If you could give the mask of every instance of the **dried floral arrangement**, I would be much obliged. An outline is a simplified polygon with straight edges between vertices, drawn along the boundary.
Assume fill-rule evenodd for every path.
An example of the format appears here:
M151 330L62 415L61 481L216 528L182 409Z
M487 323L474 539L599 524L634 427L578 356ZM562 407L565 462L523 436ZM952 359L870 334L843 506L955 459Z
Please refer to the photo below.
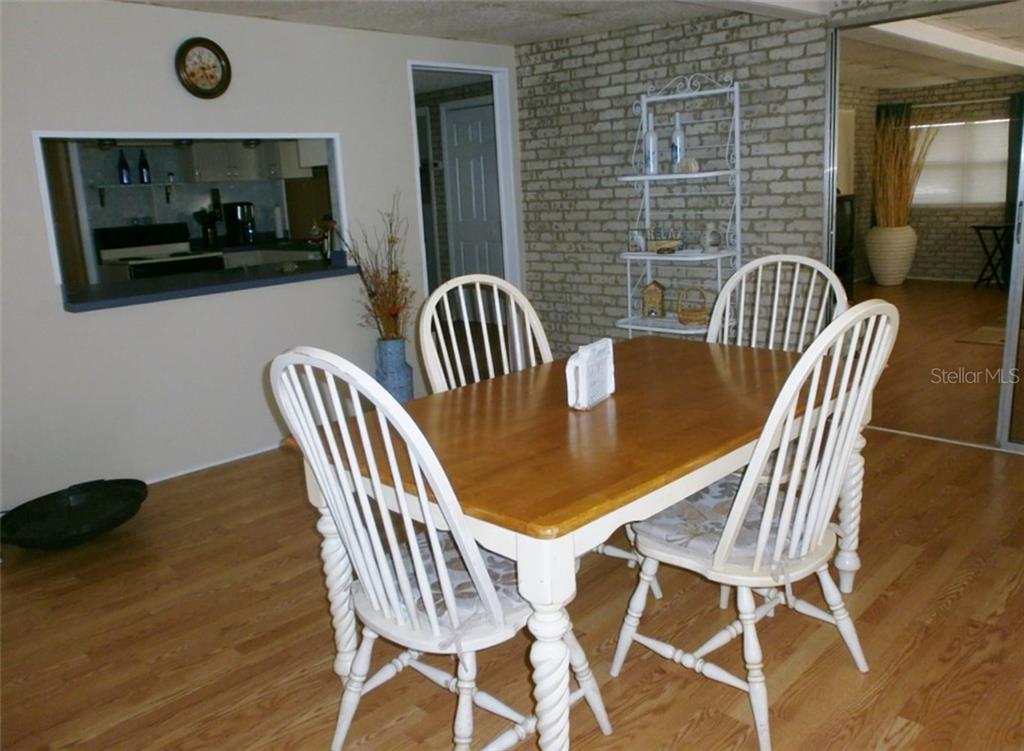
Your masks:
M408 223L400 214L399 194L395 193L390 210L378 212L381 223L370 232L360 224L359 239L351 237L344 241L345 250L358 268L365 293L363 323L370 327L376 327L380 339L403 339L412 312L412 303L414 295L404 263L405 242Z
M882 119L875 124L874 155L872 176L873 204L877 227L901 227L909 225L911 205L915 188L923 168L926 154L937 133L936 128L912 128L909 108L902 113Z

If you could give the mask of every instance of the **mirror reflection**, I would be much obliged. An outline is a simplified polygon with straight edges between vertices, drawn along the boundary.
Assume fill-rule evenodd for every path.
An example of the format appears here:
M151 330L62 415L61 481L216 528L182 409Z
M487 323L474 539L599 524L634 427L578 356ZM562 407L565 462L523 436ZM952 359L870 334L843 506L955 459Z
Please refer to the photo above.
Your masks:
M94 138L45 138L41 141L66 306L143 295L170 296L175 292L201 288L213 292L221 284L233 289L249 280L254 286L345 266L336 219L341 216L332 139L110 139Z

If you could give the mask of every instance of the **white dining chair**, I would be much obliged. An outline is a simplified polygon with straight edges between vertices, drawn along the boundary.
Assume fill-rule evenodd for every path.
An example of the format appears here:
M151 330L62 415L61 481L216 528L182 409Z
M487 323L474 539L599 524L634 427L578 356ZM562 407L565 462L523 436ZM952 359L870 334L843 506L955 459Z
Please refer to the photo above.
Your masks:
M425 302L419 320L419 342L431 392L438 393L552 361L553 357L545 330L531 303L517 287L502 278L481 274L469 274L451 279L437 288ZM632 568L638 564L636 553L611 544L602 544L593 549L596 553L624 560ZM651 590L656 598L662 598L660 587L655 580Z
M635 525L637 550L643 558L640 580L628 604L610 673L618 677L631 644L635 641L667 659L711 679L748 692L760 748L770 750L768 703L762 652L755 624L782 605L836 626L858 669L865 673L868 668L854 625L828 569L838 540L832 523L845 473L871 395L893 347L899 323L896 307L877 299L854 306L830 324L806 350L787 379L767 419L746 470L734 474L645 521ZM736 587L739 618L690 651L637 632L650 582L661 563L689 570L718 583ZM741 635L746 677L740 677L709 661L710 654ZM792 584L816 574L830 614L793 594ZM763 604L755 605L754 594L764 597Z
M787 254L775 254L756 259L746 264L727 280L716 300L710 319L706 338L707 342L803 352L826 325L848 309L848 299L841 281L827 265L809 257ZM730 597L730 588L723 585L720 589L720 609L727 609Z
M710 343L720 343L803 352L826 325L848 308L847 295L838 277L824 264L814 259L796 255L777 254L763 257L747 263L725 282L717 298L710 318L706 339Z
M454 725L454 749L468 751L473 737L473 705L512 721L513 726L485 746L490 750L511 748L535 730L536 719L519 713L477 687L476 652L512 639L525 625L532 609L517 593L515 562L479 547L467 528L461 507L443 469L425 437L400 404L366 373L342 358L319 349L300 347L274 358L271 370L273 394L324 501L319 529L324 537L324 563L339 654L336 664L344 685L331 751L341 749L361 697L408 667L458 696ZM581 648L570 629L565 639L579 687L571 699L586 698L604 734L612 732L598 687ZM406 650L368 678L372 648L379 635ZM420 660L422 654L457 655L457 673L451 674ZM355 650L356 619L362 623L362 641Z
M419 339L429 386L433 394L553 361L550 345L539 318L526 296L512 284L501 278L483 274L470 274L451 279L440 286L428 297L419 320Z

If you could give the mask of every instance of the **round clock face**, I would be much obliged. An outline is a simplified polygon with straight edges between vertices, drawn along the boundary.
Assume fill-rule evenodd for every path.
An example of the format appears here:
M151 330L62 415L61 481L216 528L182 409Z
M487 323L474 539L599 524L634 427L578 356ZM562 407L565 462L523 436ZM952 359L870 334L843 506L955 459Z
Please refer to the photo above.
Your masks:
M219 46L210 40L202 38L191 38L180 45L176 57L176 68L180 81L189 92L201 98L212 98L220 95L225 91L230 81L231 69L227 56Z

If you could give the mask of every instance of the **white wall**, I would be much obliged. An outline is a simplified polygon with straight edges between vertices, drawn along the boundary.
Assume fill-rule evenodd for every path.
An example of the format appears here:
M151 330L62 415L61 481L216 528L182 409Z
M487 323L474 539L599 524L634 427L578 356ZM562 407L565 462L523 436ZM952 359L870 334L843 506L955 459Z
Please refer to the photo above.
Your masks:
M2 366L2 504L6 509L37 495L89 479L126 476L152 481L275 446L281 435L268 400L266 367L274 355L298 343L326 347L372 369L373 332L357 325L359 284L353 276L76 314L64 312L53 276L31 139L32 131L340 132L348 218L370 224L398 188L409 223L409 266L416 285L423 287L407 65L409 59L508 67L514 75L514 49L507 47L336 29L108 2L64 3L2 2L2 9ZM194 98L179 85L172 66L178 43L194 35L214 38L231 57L234 78L225 96L208 102Z

